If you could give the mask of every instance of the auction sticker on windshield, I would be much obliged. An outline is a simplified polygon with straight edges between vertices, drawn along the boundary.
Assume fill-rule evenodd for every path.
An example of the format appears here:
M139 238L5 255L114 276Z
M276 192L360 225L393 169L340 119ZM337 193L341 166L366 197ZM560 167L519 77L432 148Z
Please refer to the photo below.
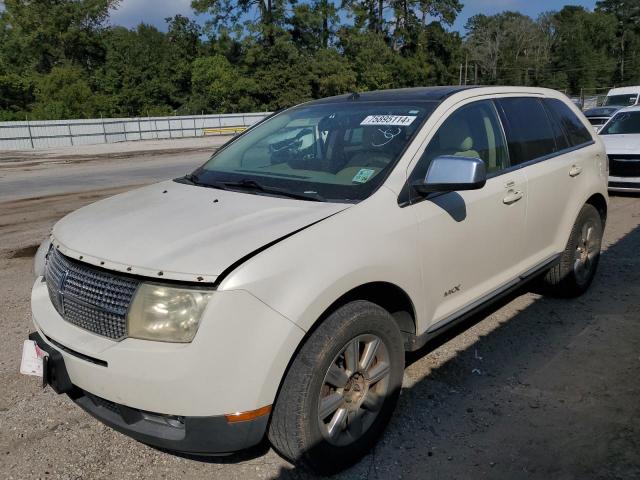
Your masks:
M366 183L371 177L375 172L375 171L376 170L363 168L359 170L357 174L353 177L352 182L359 183Z
M392 115L368 115L361 123L361 125L373 125L396 126L410 126L417 117L418 116Z

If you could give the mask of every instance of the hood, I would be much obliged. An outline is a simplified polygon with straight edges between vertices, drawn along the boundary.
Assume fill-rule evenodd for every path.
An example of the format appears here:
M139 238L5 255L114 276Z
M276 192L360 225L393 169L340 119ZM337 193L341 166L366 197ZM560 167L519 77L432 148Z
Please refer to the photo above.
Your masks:
M610 117L622 107L597 107L595 108L589 109L584 112L584 115L589 118L590 117Z
M605 145L607 154L609 155L614 154L640 154L640 134L624 134L620 135L600 135Z
M213 282L223 271L244 257L268 244L347 208L348 204L317 202L249 194L201 187L168 181L121 194L84 207L66 216L55 225L52 235L54 245L66 255L103 268L150 277L187 281Z

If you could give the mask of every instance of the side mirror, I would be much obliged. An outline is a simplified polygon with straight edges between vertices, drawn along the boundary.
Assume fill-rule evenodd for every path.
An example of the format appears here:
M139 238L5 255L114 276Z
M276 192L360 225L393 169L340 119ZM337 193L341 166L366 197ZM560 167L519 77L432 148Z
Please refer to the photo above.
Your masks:
M438 156L431 162L424 180L415 182L412 185L417 192L424 195L434 192L443 192L469 190L481 189L486 184L486 168L485 163L481 160L476 158L453 156Z

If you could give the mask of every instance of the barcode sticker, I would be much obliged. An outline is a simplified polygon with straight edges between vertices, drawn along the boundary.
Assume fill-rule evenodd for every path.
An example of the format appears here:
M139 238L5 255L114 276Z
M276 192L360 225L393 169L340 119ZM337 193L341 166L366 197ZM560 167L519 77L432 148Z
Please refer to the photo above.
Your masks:
M410 126L417 117L415 116L397 115L370 115L365 118L361 123L361 125L373 125L396 126Z

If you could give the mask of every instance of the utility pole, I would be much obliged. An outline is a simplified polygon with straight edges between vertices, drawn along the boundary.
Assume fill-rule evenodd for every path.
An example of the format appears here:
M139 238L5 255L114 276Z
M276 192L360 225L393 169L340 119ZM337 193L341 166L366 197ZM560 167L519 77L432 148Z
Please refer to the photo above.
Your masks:
M465 54L465 70L464 79L464 83L465 87L467 85L468 73L468 54Z
M461 62L459 69L459 85L462 85L462 79L463 65Z
M623 33L621 41L621 53L622 51L621 60L621 82L624 82L624 78L625 58L625 47L624 30Z

